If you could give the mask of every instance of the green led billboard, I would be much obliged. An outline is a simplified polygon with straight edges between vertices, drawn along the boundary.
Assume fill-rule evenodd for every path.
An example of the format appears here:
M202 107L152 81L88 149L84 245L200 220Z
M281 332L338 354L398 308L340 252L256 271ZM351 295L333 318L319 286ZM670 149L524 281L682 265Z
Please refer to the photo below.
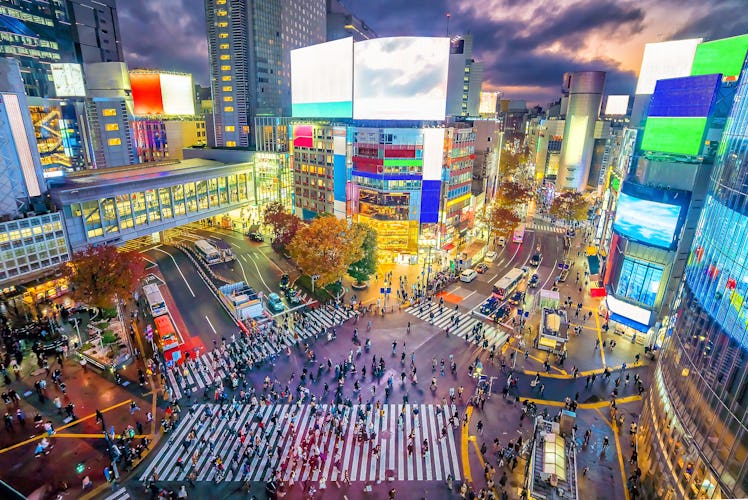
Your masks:
M646 122L640 150L687 155L699 155L704 141L704 137L707 121L707 117L649 117Z
M726 77L739 76L748 48L748 34L702 43L698 45L696 51L692 67L691 75L721 74Z

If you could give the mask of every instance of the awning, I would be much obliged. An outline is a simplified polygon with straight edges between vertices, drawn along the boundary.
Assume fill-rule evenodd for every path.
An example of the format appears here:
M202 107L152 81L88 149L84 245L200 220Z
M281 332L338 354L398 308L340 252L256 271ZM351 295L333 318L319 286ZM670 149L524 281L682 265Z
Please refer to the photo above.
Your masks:
M455 246L454 244L450 242L442 247L444 251L449 251L455 248Z
M610 320L624 325L632 328L638 331L643 333L647 333L650 327L641 323L635 321L627 318L621 315L614 313L610 315Z

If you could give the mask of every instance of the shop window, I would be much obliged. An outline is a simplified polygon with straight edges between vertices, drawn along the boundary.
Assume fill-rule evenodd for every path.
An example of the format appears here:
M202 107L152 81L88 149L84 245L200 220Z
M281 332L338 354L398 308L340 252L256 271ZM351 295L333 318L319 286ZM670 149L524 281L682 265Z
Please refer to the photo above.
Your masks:
M663 271L663 266L627 257L626 256L621 269L620 277L616 291L618 295L629 298L646 305L650 306L654 306L662 277Z

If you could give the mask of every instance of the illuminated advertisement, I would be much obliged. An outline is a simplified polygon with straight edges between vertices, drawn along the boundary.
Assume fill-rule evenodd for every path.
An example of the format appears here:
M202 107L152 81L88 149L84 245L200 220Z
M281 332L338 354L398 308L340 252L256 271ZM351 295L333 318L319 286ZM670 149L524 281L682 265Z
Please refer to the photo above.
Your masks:
M738 36L699 44L696 50L691 75L721 74L728 79L733 79L739 75L748 49L748 34Z
M610 313L627 318L643 325L649 325L652 317L652 311L642 308L608 295L606 298L606 306Z
M353 37L337 40L298 49L291 51L291 63L292 117L314 117L351 118L353 113Z
M53 63L51 69L56 93L57 97L85 97L86 94L81 65L73 63Z
M680 193L682 200L673 200L669 203L654 201L623 192L619 195L613 227L614 231L630 239L646 244L663 248L671 248L675 241L676 232L680 225L682 204L677 201L687 202L685 193ZM669 195L669 193L653 191L651 194ZM632 186L625 184L623 190L630 191Z
M447 82L450 40L446 38L412 37L394 37L369 40L354 44L353 107L353 118L361 119L444 120L446 109Z
M703 145L704 135L707 124L707 118L683 118L653 117L647 119L641 146L642 150L695 156L699 154Z
M627 114L630 96L626 95L609 95L607 98L604 114L608 116L623 116Z
M497 110L497 106L499 93L497 92L480 92L479 109L479 114L496 114Z
M135 71L130 73L130 79L135 115L141 116L146 115L194 115L194 105L192 76L188 74L151 72L145 71Z
M703 38L689 39L645 44L641 69L637 83L636 94L652 94L658 80L692 75L691 71L697 47Z

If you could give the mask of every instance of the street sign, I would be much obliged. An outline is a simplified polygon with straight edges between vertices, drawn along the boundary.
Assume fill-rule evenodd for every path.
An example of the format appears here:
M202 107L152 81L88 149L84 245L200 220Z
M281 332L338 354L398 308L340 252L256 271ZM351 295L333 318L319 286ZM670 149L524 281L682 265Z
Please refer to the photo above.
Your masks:
M312 279L316 281L317 280L321 277L319 276L321 275L315 274L311 276Z
M385 293L385 289L384 287L380 287L380 293L383 294Z
M391 293L391 288L389 287L386 288L386 292L387 294Z

